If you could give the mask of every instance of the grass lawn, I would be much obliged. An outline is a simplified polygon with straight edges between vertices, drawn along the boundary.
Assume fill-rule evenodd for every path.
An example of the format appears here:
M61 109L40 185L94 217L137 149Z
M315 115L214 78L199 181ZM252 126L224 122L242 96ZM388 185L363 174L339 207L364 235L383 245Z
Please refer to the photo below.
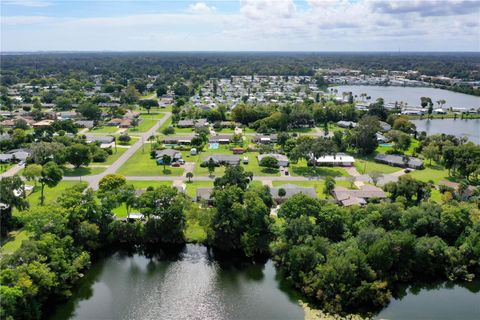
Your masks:
M135 180L127 180L127 184L129 185L133 185L135 189L145 189L151 186L155 188L161 186L172 186L172 181L163 181L147 180L143 181Z
M28 235L27 231L26 231L22 229L19 230L10 232L7 239L4 240L0 249L0 252L8 254L8 253L12 253L19 249L23 241L28 239Z
M250 186L255 187L259 187L263 186L263 183L261 181L257 181L253 180L255 181L251 181L249 185Z
M187 219L186 224L185 237L187 242L193 242L197 243L204 242L207 238L207 234L202 226L201 227L199 223L197 220L193 219Z
M304 127L300 128L295 128L288 130L288 133L308 133L315 132L314 128L307 127Z
M303 176L307 177L310 176L320 176L325 177L329 176L331 177L344 176L348 176L347 172L344 168L338 167L319 167L313 168L312 166L308 166L306 161L303 159L298 161L298 163L294 164L290 164L290 168L289 171L292 176Z
M76 181L62 180L56 187L50 188L46 185L44 193L45 197L45 204L51 203L57 199L65 190L65 189L70 188L78 184L83 184L86 189L88 183L84 182ZM31 207L35 207L39 204L40 194L40 185L36 185L38 186L34 188L34 192L27 197Z
M70 177L71 176L78 176L95 175L100 173L106 170L106 168L104 167L80 167L78 168L65 168L63 169L64 173L64 176Z
M324 185L324 181L322 180L318 180L314 181L272 181L273 187L277 187L288 184L292 184L301 187L313 187L315 190L318 198L325 199L325 194L323 193Z
M158 120L148 119L143 119L137 127L133 128L133 127L128 129L127 132L132 134L144 132L148 131L154 125L155 125Z
M432 188L431 193L430 199L438 203L442 203L442 195L438 189L434 188Z
M118 131L118 127L114 126L104 126L100 127L92 129L89 130L89 133L116 133L114 132Z
M165 172L162 166L157 165L154 159L151 159L150 154L150 145L145 145L144 153L142 153L142 148L136 151L133 156L129 158L117 172L119 174L126 176L157 176L161 175L178 176L182 176L184 169L180 167L176 168L176 167L167 166Z
M193 172L194 176L209 176L208 167L201 167L200 164L201 160L196 162ZM212 172L212 176L217 177L219 177L223 175L225 171L225 166L217 166L219 167L215 167L215 169L213 173Z
M117 151L115 153L115 148L113 148L113 154L108 156L107 160L104 162L92 162L92 164L97 165L110 165L116 161L127 149L128 148L121 148L117 147Z
M175 134L180 133L180 134L183 133L194 133L194 132L193 128L184 128L174 127L175 131Z
M161 132L166 128L170 126L171 126L172 122L172 117L170 117L159 127L160 128L156 131Z
M435 183L437 183L442 180L450 178L448 176L448 170L446 169L442 166L433 162L432 165L425 164L425 169L421 170L416 170L410 173L411 176L416 179L427 182L431 180Z
M164 114L165 113L156 112L150 112L149 114L145 112L141 112L140 118L143 119L159 119L163 118Z
M280 169L261 167L257 158L257 157L259 153L257 152L249 152L242 155L240 155L242 160L244 156L247 156L250 162L246 165L242 163L243 168L244 167L245 171L249 171L253 173L254 177L257 176L280 176Z
M214 131L218 133L225 134L230 134L235 133L235 130L230 128L214 128Z
M357 170L360 174L367 174L373 171L378 171L385 174L396 172L402 170L402 168L398 167L391 166L384 164L378 163L373 160L373 157L364 157L360 158L360 157L356 159L355 166Z

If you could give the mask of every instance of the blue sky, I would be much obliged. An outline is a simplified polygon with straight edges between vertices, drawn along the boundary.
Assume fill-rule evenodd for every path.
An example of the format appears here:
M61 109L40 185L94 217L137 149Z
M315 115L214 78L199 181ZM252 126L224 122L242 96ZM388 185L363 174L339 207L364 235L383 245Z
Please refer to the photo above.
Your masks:
M1 0L1 51L71 50L76 51L107 50L118 51L141 51L145 50L164 51L214 50L225 51L434 51L480 51L480 1L464 0L246 0L213 1L109 0Z

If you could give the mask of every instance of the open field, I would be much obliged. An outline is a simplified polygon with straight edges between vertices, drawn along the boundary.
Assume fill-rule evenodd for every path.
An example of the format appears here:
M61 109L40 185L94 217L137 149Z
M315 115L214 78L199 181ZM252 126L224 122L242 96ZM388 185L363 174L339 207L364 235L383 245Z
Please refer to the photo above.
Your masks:
M142 153L142 148L135 152L132 157L127 160L119 169L116 173L126 176L156 176L160 175L179 176L183 174L184 169L180 167L178 168L167 166L164 172L163 167L156 164L155 160L150 157L150 147L148 144L144 144L144 150Z
M155 125L158 120L150 119L143 119L139 124L138 126L134 128L132 127L127 130L127 132L133 134L138 133L142 133L147 131Z
M319 167L318 165L315 169L313 166L308 166L306 161L302 159L297 162L299 163L294 164L290 164L290 168L289 171L292 176L302 176L306 177L310 176L325 177L329 176L331 177L348 176L347 172L344 168L338 167L323 167L325 166Z
M73 176L78 176L95 175L100 173L106 170L106 167L81 167L77 168L65 168L63 169L64 173L64 176L70 177Z

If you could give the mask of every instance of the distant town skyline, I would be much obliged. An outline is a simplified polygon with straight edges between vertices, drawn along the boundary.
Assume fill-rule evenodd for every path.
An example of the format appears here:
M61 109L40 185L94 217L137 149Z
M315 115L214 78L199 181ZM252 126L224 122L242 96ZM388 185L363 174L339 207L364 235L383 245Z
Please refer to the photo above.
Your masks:
M480 51L480 1L462 0L405 0L401 1L371 0L264 0L210 1L96 0L1 0L1 51L231 51Z

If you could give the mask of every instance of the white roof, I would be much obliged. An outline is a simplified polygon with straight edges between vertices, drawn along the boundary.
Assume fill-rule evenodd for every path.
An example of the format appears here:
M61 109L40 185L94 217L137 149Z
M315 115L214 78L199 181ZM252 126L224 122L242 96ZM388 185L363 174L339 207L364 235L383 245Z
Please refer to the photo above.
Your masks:
M317 163L343 163L348 162L346 163L351 163L355 162L355 161L354 157L347 155L338 155L334 156L332 155L328 155L326 156L325 156L317 158Z

